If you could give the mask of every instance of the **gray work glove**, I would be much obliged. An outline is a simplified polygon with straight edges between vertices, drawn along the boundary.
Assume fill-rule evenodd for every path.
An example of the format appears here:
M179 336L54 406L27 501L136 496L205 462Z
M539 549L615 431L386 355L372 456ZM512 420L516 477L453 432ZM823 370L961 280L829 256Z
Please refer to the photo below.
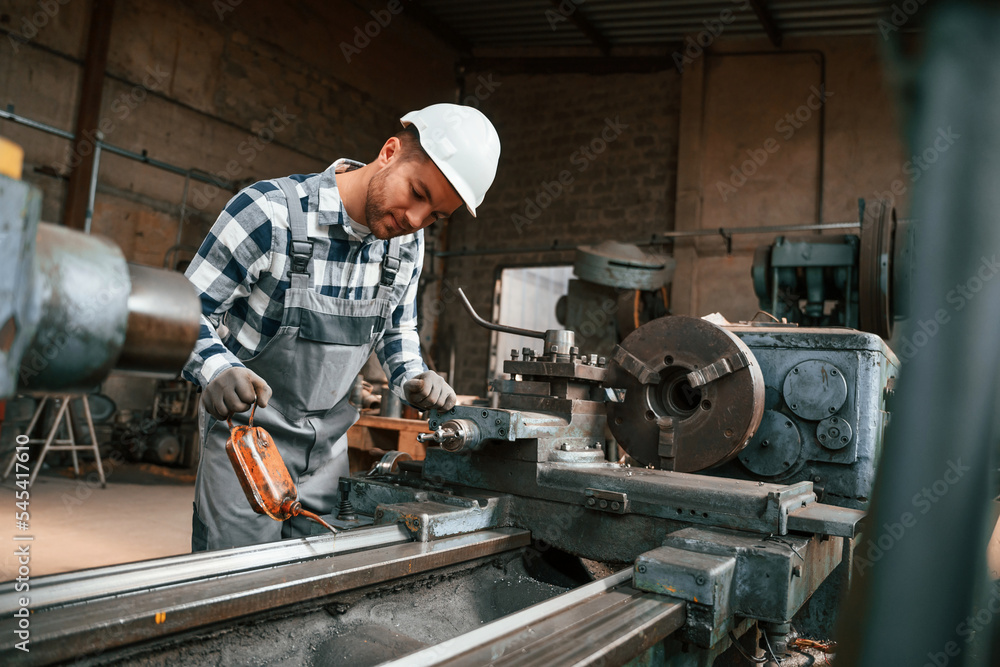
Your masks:
M403 383L403 390L406 400L415 407L422 410L436 408L445 412L455 406L457 400L456 393L443 377L432 371L427 371Z
M208 413L220 420L228 419L232 414L248 410L255 401L259 407L265 407L272 393L267 383L255 373L244 367L233 367L220 373L208 384L202 395L202 401Z

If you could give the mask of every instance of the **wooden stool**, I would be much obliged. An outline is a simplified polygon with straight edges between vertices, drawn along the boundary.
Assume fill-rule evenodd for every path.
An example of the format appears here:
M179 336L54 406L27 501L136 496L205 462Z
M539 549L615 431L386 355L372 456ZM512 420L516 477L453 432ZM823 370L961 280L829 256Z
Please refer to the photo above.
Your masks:
M36 466L29 478L29 486L33 483L49 451L71 451L75 475L79 478L80 472L77 451L93 451L102 488L106 488L106 482L87 394L79 396L83 405L91 442L87 445L78 445L75 439L69 406L71 400L76 396L66 395L42 396L25 433L29 439L27 444L44 444ZM34 439L30 437L44 410L46 403L50 400L56 401L59 405L53 424L46 438L42 439ZM4 472L2 479L6 480L14 466L16 459L16 450ZM67 437L61 439L56 437L61 426L65 427Z

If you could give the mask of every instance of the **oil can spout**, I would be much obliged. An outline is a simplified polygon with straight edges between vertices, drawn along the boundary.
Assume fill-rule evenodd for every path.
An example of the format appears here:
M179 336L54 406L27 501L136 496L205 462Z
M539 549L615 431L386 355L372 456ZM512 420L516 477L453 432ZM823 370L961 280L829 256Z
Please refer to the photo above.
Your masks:
M335 534L338 534L338 530L316 514L301 507L301 503L296 502L295 507L292 514L302 516L320 524Z

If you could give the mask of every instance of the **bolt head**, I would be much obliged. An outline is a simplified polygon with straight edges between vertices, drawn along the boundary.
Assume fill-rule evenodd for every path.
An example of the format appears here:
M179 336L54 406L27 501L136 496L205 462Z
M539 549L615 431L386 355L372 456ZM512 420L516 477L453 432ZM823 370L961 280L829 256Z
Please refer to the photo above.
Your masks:
M644 573L648 570L644 564L637 565L637 569L639 573Z
M696 584L700 586L705 584L707 580L706 579L704 575L698 575L695 580Z

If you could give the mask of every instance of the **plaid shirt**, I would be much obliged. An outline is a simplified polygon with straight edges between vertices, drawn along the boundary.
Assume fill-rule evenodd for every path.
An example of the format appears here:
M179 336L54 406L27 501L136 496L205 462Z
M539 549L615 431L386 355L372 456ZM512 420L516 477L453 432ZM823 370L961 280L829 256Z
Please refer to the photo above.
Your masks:
M183 376L203 388L223 370L244 366L243 362L258 353L275 335L281 325L290 264L289 249L291 237L284 194L273 181L261 181L244 189L228 202L185 274L198 290L202 306L202 322L198 341L184 369ZM381 276L381 263L389 243L369 234L362 238L353 228L337 189L335 174L341 166L351 169L365 165L341 158L320 174L290 176L299 183L298 192L309 199L306 214L309 238L330 244L326 258L314 254L311 267L312 287L322 295L351 300L374 299ZM403 382L428 369L421 358L417 328L416 293L424 255L423 231L401 238L399 280L409 278L399 304L393 310L384 335L374 350L398 394ZM228 329L223 341L218 334L220 323Z

